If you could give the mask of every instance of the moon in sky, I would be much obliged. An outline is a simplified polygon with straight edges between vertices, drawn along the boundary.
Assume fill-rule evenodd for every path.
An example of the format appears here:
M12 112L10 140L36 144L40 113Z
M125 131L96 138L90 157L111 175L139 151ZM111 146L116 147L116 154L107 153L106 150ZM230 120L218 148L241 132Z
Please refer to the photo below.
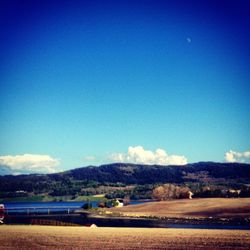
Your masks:
M192 41L190 37L187 37L186 39L188 43L191 43Z

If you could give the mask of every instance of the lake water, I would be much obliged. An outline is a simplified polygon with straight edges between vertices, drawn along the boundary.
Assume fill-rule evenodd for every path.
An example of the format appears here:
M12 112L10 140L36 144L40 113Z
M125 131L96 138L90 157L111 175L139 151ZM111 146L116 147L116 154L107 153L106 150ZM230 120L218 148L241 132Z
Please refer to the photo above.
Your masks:
M23 208L32 208L53 207L76 207L80 208L82 205L86 203L87 202L6 202L8 203L4 203L6 209ZM93 202L91 203L96 206L97 205L97 201Z
M3 203L5 207L6 211L8 211L9 214L14 213L27 213L25 212L32 213L47 213L49 208L49 213L58 212L72 212L73 210L81 208L87 201L76 202L74 201L70 201L68 202L9 202ZM131 205L140 204L144 203L149 201L140 201L136 200L138 201L131 201L130 203ZM99 201L92 201L88 202L91 203L93 208L97 208L98 206Z

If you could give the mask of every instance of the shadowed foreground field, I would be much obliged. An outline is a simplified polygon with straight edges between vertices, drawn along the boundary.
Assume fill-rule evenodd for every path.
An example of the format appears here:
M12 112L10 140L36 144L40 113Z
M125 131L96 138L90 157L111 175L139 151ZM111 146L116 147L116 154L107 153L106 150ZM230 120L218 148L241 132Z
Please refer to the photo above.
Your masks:
M226 230L208 230L186 229L163 229L141 228L98 228L76 227L32 226L12 226L2 225L0 228L0 249L210 249L250 249L250 231Z

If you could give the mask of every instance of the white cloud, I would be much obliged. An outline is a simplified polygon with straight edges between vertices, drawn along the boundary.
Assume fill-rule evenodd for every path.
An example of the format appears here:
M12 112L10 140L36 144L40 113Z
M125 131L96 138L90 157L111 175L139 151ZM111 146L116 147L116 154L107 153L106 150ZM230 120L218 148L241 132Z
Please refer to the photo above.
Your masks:
M240 152L238 152L230 150L229 152L226 152L225 156L225 160L228 162L232 162L230 163L237 162L250 162L250 151Z
M132 163L149 164L170 165L183 165L187 164L187 160L186 157L177 155L168 155L165 150L161 149L158 149L154 152L149 150L145 150L142 146L130 146L127 153L115 153L110 156L110 160L114 161L115 162L125 162Z
M19 155L13 156L9 155L5 156L0 156L0 169L5 169L5 172L8 172L9 174L22 173L20 174L35 173L54 173L58 171L56 167L60 164L59 160L51 157L52 156L47 155L25 154L23 155Z

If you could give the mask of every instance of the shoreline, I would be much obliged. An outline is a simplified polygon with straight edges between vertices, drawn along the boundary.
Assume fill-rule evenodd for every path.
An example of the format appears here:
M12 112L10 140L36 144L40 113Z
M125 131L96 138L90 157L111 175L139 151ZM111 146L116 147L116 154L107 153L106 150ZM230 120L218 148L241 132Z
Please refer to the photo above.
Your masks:
M197 217L197 218L192 217L187 218L183 217L184 218L176 217L169 217L147 216L126 216L122 215L118 216L116 215L112 216L108 215L100 215L92 214L90 213L88 218L100 219L115 220L135 220L150 221L162 224L162 223L174 225L198 225L219 226L248 226L250 230L250 218L240 218L242 217L234 218L201 218Z
M117 228L126 227L139 228L137 227L148 228L201 228L226 229L250 230L250 224L248 219L239 218L235 219L227 219L223 218L219 219L209 218L165 218L155 218L137 217L107 216L91 214L86 215L76 214L66 215L68 214L63 214L59 215L48 215L12 216L6 217L5 222L6 225L48 225L81 226L94 224L101 227L113 227Z

